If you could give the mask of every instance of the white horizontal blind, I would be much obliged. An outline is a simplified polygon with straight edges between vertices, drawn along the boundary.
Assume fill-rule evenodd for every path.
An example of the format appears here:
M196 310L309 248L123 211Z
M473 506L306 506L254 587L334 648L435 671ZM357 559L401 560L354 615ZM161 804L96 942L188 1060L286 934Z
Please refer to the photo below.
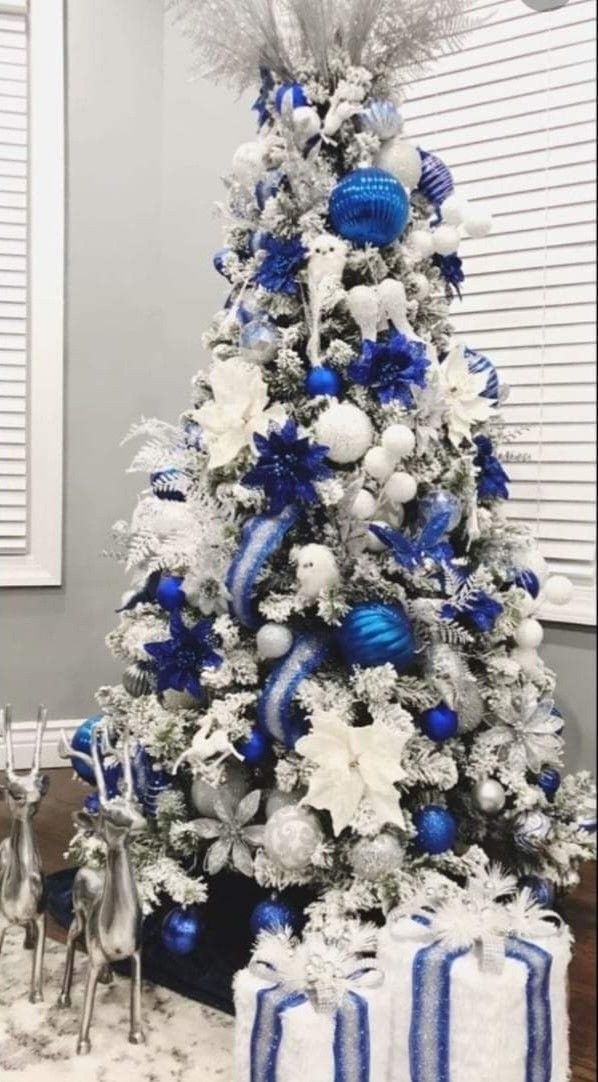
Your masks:
M543 610L544 617L584 623L594 622L595 530L595 224L594 184L595 174L595 0L569 0L558 10L536 13L522 0L469 0L472 15L483 20L465 40L463 50L443 58L427 76L408 87L405 111L407 138L440 155L450 167L460 194L489 206L494 218L493 234L481 240L465 239L460 249L466 277L463 301L452 306L455 333L471 346L489 354L511 390L504 412L513 430L527 428L512 448L527 455L528 461L507 464L512 481L510 514L531 526L552 569L571 576L575 584L575 599L567 608Z
M27 265L28 233L27 210L28 70L27 16L23 4L0 5L0 554L25 554L28 545L27 526Z

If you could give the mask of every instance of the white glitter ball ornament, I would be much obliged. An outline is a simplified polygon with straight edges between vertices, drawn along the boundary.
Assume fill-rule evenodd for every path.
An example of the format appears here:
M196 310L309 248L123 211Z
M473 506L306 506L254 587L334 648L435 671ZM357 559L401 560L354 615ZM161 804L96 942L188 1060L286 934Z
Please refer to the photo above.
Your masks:
M382 447L395 462L407 457L412 454L415 448L415 437L411 429L402 424L392 424L382 433Z
M478 239L486 236L492 231L492 215L484 208L480 207L471 210L463 221L463 227L468 236Z
M573 595L573 584L568 577L561 575L553 575L548 578L543 589L543 598L548 602L555 605L565 605L569 603Z
M353 403L345 402L330 406L320 417L316 424L316 440L328 448L328 457L334 462L340 464L348 464L359 460L371 446L373 439L373 428L368 415Z
M393 835L384 833L372 838L363 838L353 846L350 856L350 862L357 877L369 882L376 882L396 872L401 866L404 856L404 850L397 838Z
M373 447L365 454L363 465L367 473L373 478L380 481L384 481L391 475L394 465L394 459L387 454L386 450L382 447Z
M264 848L269 858L287 871L301 871L307 867L317 847L324 838L322 829L316 816L305 808L294 806L285 806L275 811L267 821L264 830Z
M422 170L422 164L420 155L416 147L397 136L384 144L378 156L377 165L394 176L409 190L415 188L419 182Z
M366 520L371 519L375 512L377 504L376 498L367 489L362 489L357 494L351 506L350 512L353 517L362 520Z
M487 815L494 815L499 813L503 808L506 802L506 793L501 783L494 779L486 778L477 783L473 791L473 798L476 805L480 811Z
M432 237L432 233L426 230L413 230L409 236L408 241L408 245L412 252L417 258L422 260L430 257L434 251L434 245Z
M470 207L466 199L454 192L443 201L441 208L442 221L447 225L456 226L460 225L470 212Z
M433 250L440 255L445 256L455 253L458 249L460 241L460 234L456 227L447 224L439 226L432 234Z
M260 178L264 168L264 160L265 144L257 141L242 143L235 151L232 162L232 171L235 177L240 183L250 187L254 186Z
M391 502L400 505L408 503L415 498L417 491L417 480L407 472L401 471L393 473L389 478L385 487L385 492Z
M256 644L259 656L263 659L276 659L284 656L291 648L293 641L293 634L285 624L265 623L258 631L256 635Z
M544 635L542 625L535 618L526 618L515 630L514 637L519 646L525 650L535 650L541 645Z

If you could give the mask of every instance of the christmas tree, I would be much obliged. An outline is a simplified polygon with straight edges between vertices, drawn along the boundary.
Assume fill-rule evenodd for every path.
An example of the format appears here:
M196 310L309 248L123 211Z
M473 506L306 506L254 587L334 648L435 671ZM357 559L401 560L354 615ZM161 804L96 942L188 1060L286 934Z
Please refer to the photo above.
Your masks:
M508 441L500 408L507 391L489 358L451 333L450 305L466 286L459 242L490 231L489 215L458 197L449 168L430 150L409 143L399 106L409 75L468 29L460 0L177 0L174 6L212 75L243 88L258 78L257 137L235 152L223 216L224 246L213 261L226 283L224 304L203 339L211 360L193 380L192 400L177 426L145 420L130 433L145 439L131 466L150 477L129 524L116 524L114 548L133 578L108 646L123 665L122 684L98 691L102 722L114 744L127 731L136 743L136 784L150 829L131 844L145 908L201 906L221 873L254 881L260 901L245 934L279 923L319 927L427 895L442 899L496 859L546 903L576 883L578 862L593 855L594 794L588 773L561 778L564 720L554 704L555 677L537 654L543 632L535 614L543 599L567 602L568 581L549 574L531 535L508 517ZM96 838L80 831L71 846L80 863L103 859ZM288 903L299 887L306 902L302 913Z

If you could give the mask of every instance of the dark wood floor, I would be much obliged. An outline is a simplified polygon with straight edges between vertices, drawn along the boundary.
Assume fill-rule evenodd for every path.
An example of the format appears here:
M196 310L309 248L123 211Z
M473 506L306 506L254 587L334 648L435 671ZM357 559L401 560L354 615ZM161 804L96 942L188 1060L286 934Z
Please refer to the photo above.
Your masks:
M571 1008L571 1036L573 1069L572 1082L596 1082L595 1016L596 1008L596 939L595 934L596 898L595 865L588 865L583 870L582 883L578 891L567 901L566 914L576 938L576 948L570 976ZM55 871L66 866L63 852L70 834L72 813L80 807L84 796L89 791L87 787L73 779L68 769L50 771L51 785L49 793L42 805L37 821L38 836L46 872ZM7 820L5 804L0 804L0 839L6 832ZM49 930L56 938L63 939L62 931L56 925Z

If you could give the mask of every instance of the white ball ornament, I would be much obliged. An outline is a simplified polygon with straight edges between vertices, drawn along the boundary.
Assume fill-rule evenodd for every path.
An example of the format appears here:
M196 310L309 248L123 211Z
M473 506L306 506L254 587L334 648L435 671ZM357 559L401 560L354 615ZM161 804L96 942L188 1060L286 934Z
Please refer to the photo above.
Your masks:
M542 625L535 618L525 618L515 630L514 637L518 645L525 650L535 650L541 645L544 635Z
M459 226L470 212L470 208L466 199L453 192L444 201L441 206L441 214L442 220L446 225Z
M333 586L340 581L340 574L334 553L328 546L314 543L302 547L298 554L296 575L302 595L310 599L316 599L323 589Z
M518 646L511 651L510 658L518 664L522 672L532 677L537 670L539 663L539 657L535 649L526 649Z
M548 602L558 606L568 604L573 596L573 584L568 577L561 575L553 575L548 578L543 588L543 598Z
M266 660L282 658L289 651L293 643L293 635L289 628L282 624L266 623L256 633L256 644L259 656Z
M504 808L506 801L506 793L501 783L494 779L486 778L477 783L473 791L473 798L476 805L480 811L487 815L496 815Z
M377 160L378 166L395 176L408 190L415 188L419 182L422 170L422 163L420 155L416 147L396 136L384 144Z
M375 480L384 481L389 477L393 470L394 464L394 459L389 456L384 447L372 447L366 454L364 458L363 465L366 472Z
M449 225L441 225L432 232L432 241L434 251L440 255L445 256L455 253L458 249L460 241L460 235L458 230L455 226Z
M392 503L400 505L408 503L415 498L417 491L417 480L407 472L399 471L393 473L389 478L386 484L385 490L386 494Z
M421 260L428 258L434 253L434 245L432 237L432 233L426 230L413 230L409 236L408 241L408 245L414 255Z
M373 443L373 428L368 415L353 403L345 402L332 405L319 417L315 427L318 442L328 447L328 456L334 463L347 464L360 460Z
M492 216L486 209L481 207L470 210L468 214L464 219L462 224L465 231L470 237L478 239L486 236L492 231Z
M366 489L362 489L357 493L350 510L351 515L358 519L363 520L371 519L375 512L377 504L376 498Z
M412 454L415 448L415 437L411 429L405 425L401 424L392 424L383 433L381 442L383 448L389 456L396 462Z
M259 179L264 167L264 159L265 145L259 141L244 142L238 147L233 156L232 165L232 170L235 177L239 182L249 187L255 185Z
M301 871L307 867L317 847L323 839L323 831L316 816L311 812L299 806L285 806L274 812L267 821L264 830L264 847L267 854L272 861L288 871Z

